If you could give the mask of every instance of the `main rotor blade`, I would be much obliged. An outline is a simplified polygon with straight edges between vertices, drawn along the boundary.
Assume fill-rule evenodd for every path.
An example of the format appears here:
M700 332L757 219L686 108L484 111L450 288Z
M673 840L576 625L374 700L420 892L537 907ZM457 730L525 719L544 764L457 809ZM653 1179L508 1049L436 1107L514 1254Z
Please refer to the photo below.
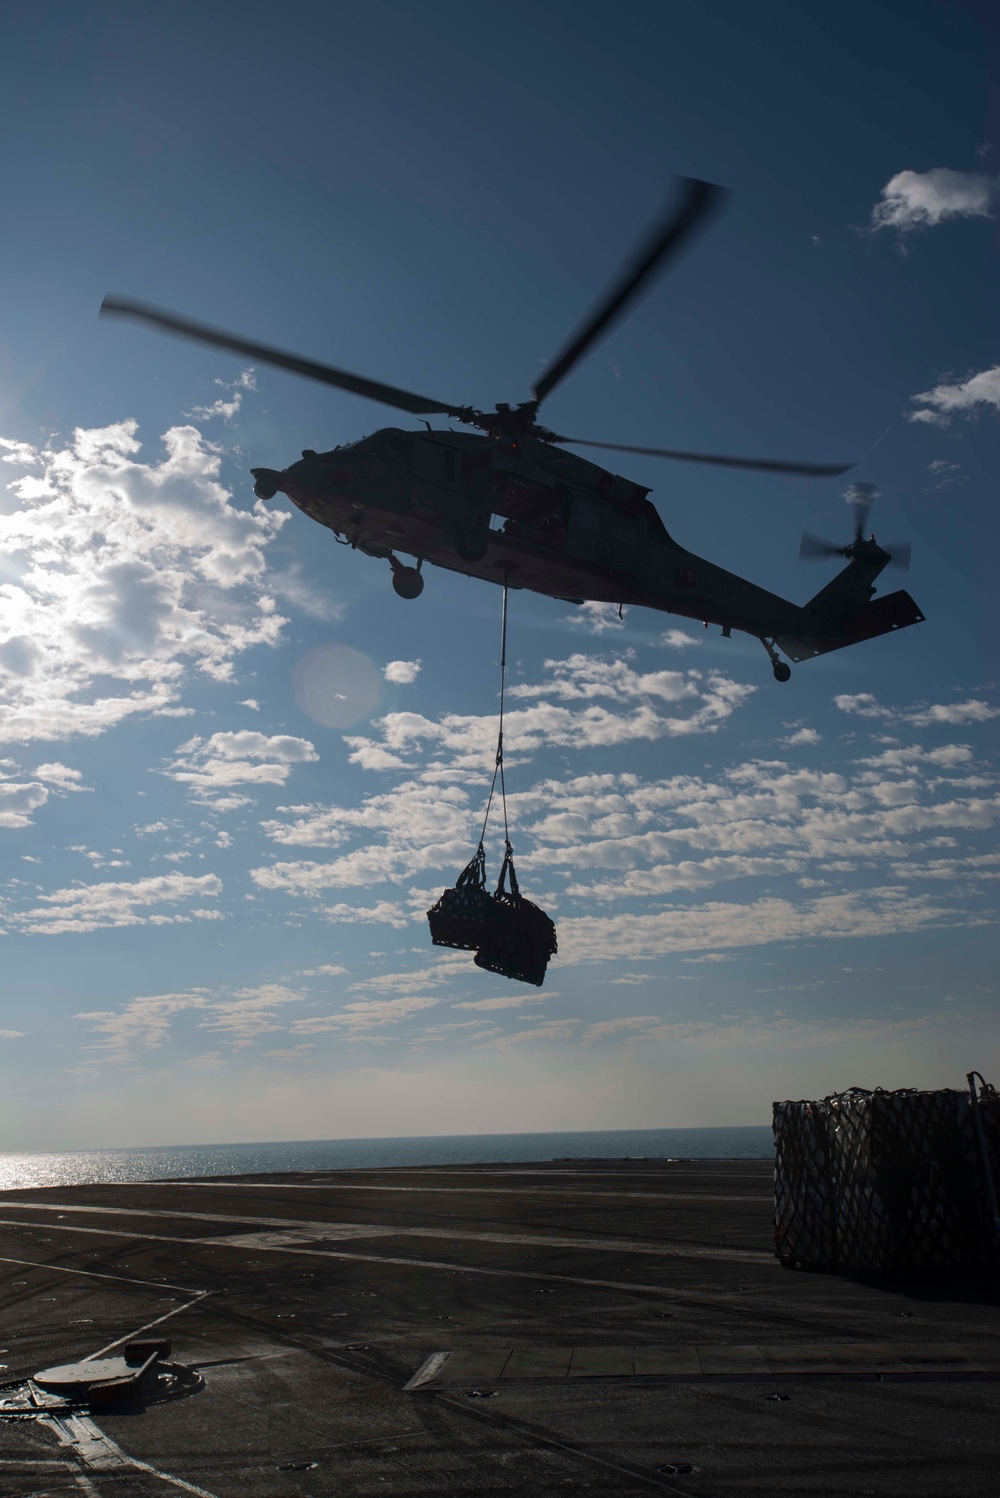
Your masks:
M561 354L536 384L533 391L536 404L545 399L594 342L638 294L654 273L665 268L665 263L671 255L678 252L698 224L707 219L713 209L718 209L728 195L724 188L696 179L682 179L684 193L680 205L639 244L622 275Z
M417 415L446 414L461 420L472 414L469 408L459 408L316 362L259 344L129 299L107 296L102 303L101 314L132 318L184 337L248 357Z
M649 456L735 468L818 477L836 476L845 473L854 464L842 465L828 465L690 452L592 441L559 436L558 441L573 444Z

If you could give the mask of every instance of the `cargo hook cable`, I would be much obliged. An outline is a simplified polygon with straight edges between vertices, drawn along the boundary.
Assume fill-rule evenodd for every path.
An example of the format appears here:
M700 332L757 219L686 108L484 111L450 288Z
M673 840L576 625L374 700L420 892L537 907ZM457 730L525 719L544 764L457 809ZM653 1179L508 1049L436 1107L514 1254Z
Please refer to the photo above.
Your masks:
M506 853L509 859L512 851L509 835L504 776L503 751L503 735L505 692L506 644L507 628L508 574L505 570L502 596L499 727L495 763L495 767L478 847L482 849L489 817L498 777L499 776L503 812Z

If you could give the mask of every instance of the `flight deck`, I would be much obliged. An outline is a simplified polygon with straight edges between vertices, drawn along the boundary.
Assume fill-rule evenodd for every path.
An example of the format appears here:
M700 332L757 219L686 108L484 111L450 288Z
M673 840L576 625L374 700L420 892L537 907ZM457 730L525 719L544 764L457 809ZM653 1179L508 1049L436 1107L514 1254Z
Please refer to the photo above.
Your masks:
M759 1494L979 1495L993 1492L1000 1458L1000 1297L989 1280L940 1286L875 1282L782 1269L773 1255L771 1162L648 1159L365 1170L38 1189L0 1193L0 1495L135 1498L185 1492L217 1498L326 1498L333 1495L547 1494L656 1491L706 1498ZM127 1347L154 1364L156 1339L168 1340L158 1386L145 1375L138 1394L55 1395L35 1376L68 1365L120 1366Z

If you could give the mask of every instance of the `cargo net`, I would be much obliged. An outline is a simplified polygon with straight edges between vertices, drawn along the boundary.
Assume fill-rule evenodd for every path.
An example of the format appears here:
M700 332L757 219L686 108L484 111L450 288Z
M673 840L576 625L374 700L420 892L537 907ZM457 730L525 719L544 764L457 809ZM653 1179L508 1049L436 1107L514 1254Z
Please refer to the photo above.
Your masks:
M1000 1216L996 1207L1000 1181L1000 1102L994 1089L983 1081L978 1093L970 1075L970 1092L854 1089L816 1101L775 1102L775 1252L783 1267L874 1274L934 1275L961 1270L996 1269L1000 1264Z
M557 951L556 927L548 915L519 892L508 825L503 764L503 725L506 648L507 588L505 578L502 603L500 719L494 774L477 851L452 888L447 889L426 914L433 944L476 952L475 965L505 977L539 986L543 984L548 961ZM496 890L491 894L486 887L484 840L498 782L504 822L505 853Z

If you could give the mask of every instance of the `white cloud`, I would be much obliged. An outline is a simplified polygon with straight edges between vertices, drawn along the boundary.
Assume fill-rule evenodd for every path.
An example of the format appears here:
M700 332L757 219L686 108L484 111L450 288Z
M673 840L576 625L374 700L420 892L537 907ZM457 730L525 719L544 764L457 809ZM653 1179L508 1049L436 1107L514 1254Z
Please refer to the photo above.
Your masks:
M623 628L624 622L623 618L624 610L620 611L617 604L588 600L575 607L573 612L564 618L573 626L585 628L590 632L598 635Z
M334 964L325 964L312 969L304 970L300 970L298 975L307 977L328 976L336 976L345 974L347 971L346 967Z
M387 924L399 930L409 924L409 916L397 903L381 901L370 907L356 907L345 904L338 904L323 908L322 913L326 919L333 923Z
M200 1028L220 1032L236 1048L245 1048L261 1035L286 1028L275 1012L279 1006L302 1001L303 995L280 984L266 984L238 991L232 999L211 1001L210 1012L200 1023Z
M684 649L702 644L702 638L679 628L671 628L664 632L655 643L667 648L676 649Z
M256 385L253 368L247 368L242 371L236 382L228 383L216 378L215 385L232 392L230 399L220 398L207 406L195 407L186 414L197 419L209 419L220 416L228 422L237 414L241 407L243 396L246 391L255 391Z
M410 684L414 682L421 669L421 660L411 661L396 660L386 664L383 670L383 675L386 681L398 684Z
M73 1018L89 1023L100 1038L99 1048L117 1053L140 1049L150 1049L160 1046L169 1038L172 1018L182 1011L204 1007L208 1001L201 995L194 993L171 993L161 995L133 998L119 1011L98 1011L78 1013Z
M26 1032L10 1029L2 1029L0 1032L0 1039L11 1040L23 1037Z
M164 924L195 919L219 919L219 913L211 909L191 909L181 914L150 913L150 907L173 906L185 901L216 897L222 893L222 881L215 875L194 876L173 873L138 880L132 883L114 882L72 886L38 897L42 903L24 912L20 919L21 929L36 934L57 934L145 924Z
M926 897L889 886L798 901L768 897L745 904L716 902L688 907L671 907L648 914L623 913L607 917L564 918L559 925L560 962L576 963L627 960L638 951L649 957L707 948L715 950L805 940L854 938L910 932L940 925L967 923L962 916Z
M260 711L260 704L255 698L249 698L241 701L238 705L244 706L253 711L258 712Z
M821 741L822 735L815 729L804 727L797 730L779 742L788 747L809 746L817 744Z
M101 429L77 430L66 448L30 449L36 472L9 485L21 506L0 516L0 555L4 568L0 594L0 740L21 742L98 735L131 715L176 712L179 689L191 668L219 681L230 678L235 656L254 645L278 643L285 622L262 587L266 548L288 517L256 507L238 510L218 478L221 459L192 426L175 426L163 436L167 455L160 461L140 462L135 421L123 421Z
M620 1016L607 1020L588 1024L580 1037L583 1044L589 1044L615 1036L627 1037L661 1023L657 1016Z
M453 1003L452 1008L459 1010L484 1011L494 1011L522 1007L529 1004L535 1004L554 997L553 993L543 994L534 993L530 994L518 994L475 1001Z
M989 217L1000 198L1000 180L981 173L969 173L943 168L934 168L922 173L906 170L895 175L881 191L881 200L872 210L872 229L894 228L904 233L919 227L930 227L953 218Z
M980 406L1000 412L1000 363L960 382L939 384L934 388L911 397L911 401L922 408L906 414L909 421L947 427L955 415L974 415Z
M81 785L82 773L58 762L40 764L33 772L36 779L46 782L64 791L81 791L86 788Z
M331 1015L313 1017L295 1022L290 1026L292 1034L315 1034L329 1032L359 1033L381 1028L438 1004L442 1001L440 996L405 995L397 998L384 998L354 1001Z
M755 686L736 682L719 672L673 671L636 672L626 657L593 656L577 653L565 660L545 662L548 679L540 683L509 687L510 698L533 699L530 706L505 713L505 746L509 755L525 756L550 747L583 749L713 732L754 694ZM495 716L476 717L448 713L436 720L414 712L390 713L377 722L381 741L358 737L348 739L351 761L365 768L388 769L407 767L407 757L433 747L448 756L437 767L455 773L492 766L496 742ZM576 709L564 703L587 704ZM668 703L674 711L661 711ZM601 698L614 706L601 705Z
M502 1035L490 1043L495 1048L504 1050L540 1041L547 1042L554 1042L572 1039L579 1026L578 1020L568 1018L559 1020L545 1020L531 1028Z
M32 814L49 799L49 790L37 781L21 783L0 780L0 828L16 829L31 826L33 819Z
M311 741L288 735L271 736L252 730L217 732L206 740L196 737L179 746L176 758L164 773L174 780L189 785L196 795L203 798L217 791L241 784L280 785L285 783L294 764L318 761L319 757Z
M934 477L934 488L940 490L968 482L968 477L959 463L942 459L938 459L931 462L927 467Z
M956 725L985 722L1000 715L1000 710L981 699L968 699L960 703L918 705L905 709L889 707L879 703L873 693L839 694L834 699L835 705L845 713L866 718L905 723L918 728L940 725Z

